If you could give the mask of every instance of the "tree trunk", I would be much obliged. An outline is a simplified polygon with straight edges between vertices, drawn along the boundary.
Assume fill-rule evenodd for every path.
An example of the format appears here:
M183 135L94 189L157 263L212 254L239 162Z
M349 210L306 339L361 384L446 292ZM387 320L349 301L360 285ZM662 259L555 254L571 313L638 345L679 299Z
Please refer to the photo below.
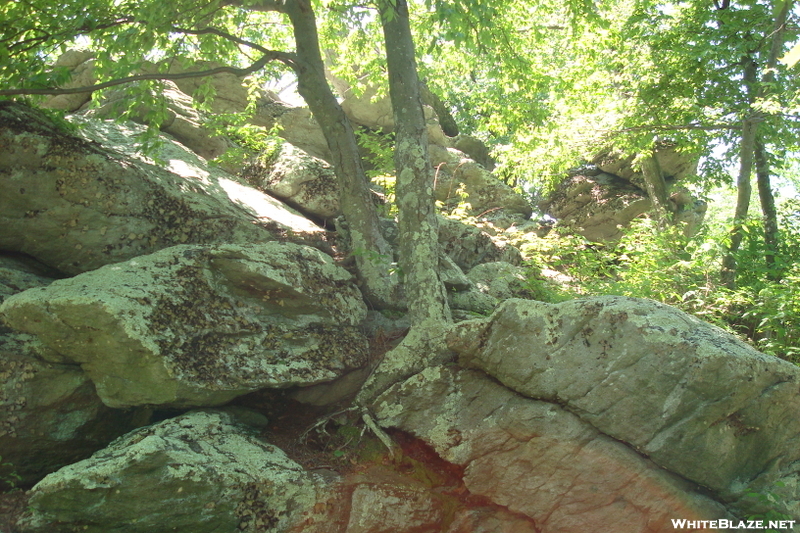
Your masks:
M412 328L400 344L385 354L383 360L361 389L357 398L359 404L366 405L389 386L420 371L429 365L443 362L448 352L444 341L451 319L445 291L438 274L439 251L438 229L433 192L433 174L428 152L428 141L406 0L385 0L381 5L381 18L386 48L390 95L394 113L396 141L395 152L396 180L396 194L399 217L399 241L400 264L404 274L404 285Z
M771 187L769 159L762 138L757 138L755 144L755 161L757 180L757 185L763 217L765 249L765 260L768 267L768 277L774 281L780 280L782 276L780 271L776 266L776 253L778 249L779 241L777 214L773 192Z
M661 169L654 152L643 161L642 160L641 168L645 184L646 191L652 202L659 228L662 230L670 224L670 213L667 187Z
M379 219L367 178L363 168L352 126L328 84L321 55L315 17L310 0L287 0L280 9L290 17L296 42L296 62L295 71L298 77L298 91L309 107L322 130L333 157L332 163L338 180L340 205L347 224L350 241L363 290L368 301L378 309L397 306L397 276L392 275L393 252L381 232Z
M383 3L381 14L385 43L390 95L394 115L396 142L394 155L396 171L396 200L398 209L400 266L404 275L404 286L412 326L424 326L430 322L450 321L450 314L445 291L438 274L438 223L433 192L433 173L428 151L428 139L406 0L393 0Z
M763 119L762 114L751 107L759 98L763 98L774 80L778 59L784 43L784 31L788 15L793 5L793 0L777 0L775 8L775 16L771 35L770 48L765 65L763 78L759 84L756 61L753 57L743 57L745 66L743 82L748 91L749 115L742 121L742 134L740 146L740 169L737 181L738 194L730 245L723 260L721 275L721 282L732 290L736 285L736 255L744 236L744 224L748 213L751 191L751 178L754 154L756 149L758 123Z
M722 283L730 289L734 289L735 285L737 264L736 257L745 233L744 226L748 214L751 194L752 193L751 180L757 121L752 117L747 117L742 124L742 134L739 153L740 159L740 167L737 179L737 202L734 217L734 224L730 234L730 243L722 262L721 279Z

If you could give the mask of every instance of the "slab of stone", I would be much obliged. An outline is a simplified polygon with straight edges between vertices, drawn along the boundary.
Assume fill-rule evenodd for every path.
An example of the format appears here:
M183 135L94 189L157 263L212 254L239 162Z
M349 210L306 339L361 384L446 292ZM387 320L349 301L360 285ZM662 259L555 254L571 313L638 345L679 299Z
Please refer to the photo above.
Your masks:
M720 329L669 306L642 299L608 296L551 304L526 300L508 300L489 318L459 325L447 342L465 366L480 369L526 397L555 402L605 434L626 443L658 465L716 492L724 501L737 501L746 510L749 492L779 492L782 510L800 518L797 467L800 456L800 370L793 364L759 352Z
M131 432L89 458L64 468L48 476L33 488L29 502L33 515L22 525L25 532L55 532L84 531L88 533L150 533L158 531L190 531L194 533L224 533L282 531L301 519L302 513L314 504L316 496L315 482L302 468L279 449L255 438L248 428L239 424L228 412L194 411L175 418Z
M136 139L144 127L100 121L81 121L82 138L65 131L39 112L14 102L0 102L0 188L0 250L27 254L67 275L73 275L179 244L255 243L295 236L299 239L319 240L323 230L277 200L248 186L220 170L212 168L190 151L166 137L158 157L166 163L166 168L139 154Z
M544 533L583 531L617 531L630 533L672 530L671 518L688 516L711 519L730 516L722 505L702 495L700 488L661 468L626 445L607 436L558 405L526 398L504 387L481 372L441 366L430 368L391 388L374 402L374 411L382 426L402 429L426 441L442 458L463 468L463 480L472 495L483 497L529 520L535 528L528 529Z
M80 364L93 381L102 400L109 406L166 405L175 407L220 405L244 393L267 387L280 388L311 385L333 379L365 364L368 350L367 340L357 327L367 310L350 274L317 249L289 243L271 242L259 245L178 246L20 293L7 299L0 309L6 321L17 330L37 335L44 344L64 360Z

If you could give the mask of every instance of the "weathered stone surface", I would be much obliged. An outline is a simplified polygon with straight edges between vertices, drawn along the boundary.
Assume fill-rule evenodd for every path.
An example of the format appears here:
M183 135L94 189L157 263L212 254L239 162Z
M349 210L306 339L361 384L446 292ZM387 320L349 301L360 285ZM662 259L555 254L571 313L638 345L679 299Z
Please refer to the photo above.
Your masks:
M46 475L61 467L85 458L122 434L147 421L148 410L117 410L106 407L97 395L90 379L77 365L55 364L41 360L42 346L33 336L14 332L0 333L0 458L0 491L5 481L13 480L12 472L21 478L16 482L21 486L30 486Z
M350 503L349 521L345 533L438 533L444 514L441 503L428 488L421 484L415 484L411 479L398 477L387 479L382 483L368 482L355 484Z
M459 190L463 189L467 196L466 201L470 203L472 212L478 216L491 210L506 210L513 213L519 213L526 217L531 215L532 209L528 201L520 194L494 176L480 165L458 150L431 144L429 150L432 165L436 169L435 184L435 199L444 202L460 202Z
M715 491L724 501L733 501L748 512L746 492L771 491L778 480L785 485L778 489L785 511L800 519L797 465L800 458L800 392L800 369L787 362L758 352L727 333L675 309L652 301L621 297L599 297L554 304L508 299L491 318L458 326L448 342L465 366L480 368L510 388L530 398L557 402L603 433L627 443L660 466Z
M260 154L242 171L242 175L251 186L280 199L300 211L317 219L331 220L340 214L337 181L332 166L321 159L313 157L288 143L284 143L276 156Z
M90 458L64 468L48 476L33 488L30 500L33 515L23 529L31 532L144 533L174 531L220 533L283 531L299 520L303 512L313 505L316 497L315 483L305 471L278 449L254 438L246 427L239 425L227 412L195 411L166 421L131 432Z
M663 177L670 182L676 182L682 180L691 175L696 174L699 160L696 154L677 151L676 146L668 144L662 144L655 152L655 157ZM617 176L645 190L644 179L640 169L634 164L635 156L624 154L617 150L611 149L602 152L595 157L593 161L602 172Z
M106 122L85 122L81 127L87 136L112 148L108 149L61 131L41 114L19 104L0 102L0 143L5 147L0 154L0 249L23 252L67 274L73 275L178 244L231 242L236 243L263 242L285 233L320 236L321 229L271 197L244 185L228 174L206 166L201 160L175 143L167 143L159 156L169 163L169 169L162 168L141 157L124 156L135 151L134 136L142 130Z
M65 68L69 70L71 77L61 88L67 89L90 86L95 83L93 53L88 51L68 50L59 57L54 64L53 68ZM92 93L67 94L48 96L42 103L42 107L63 110L69 112L76 111L89 101Z
M524 297L530 292L525 286L527 279L526 271L523 267L509 263L499 261L485 263L477 265L468 272L467 277L477 289L499 300Z
M0 458L0 491L4 482L16 480L14 474L21 478L15 481L22 486L30 486L49 473L61 467L86 457L120 435L134 428L138 419L146 419L147 412L122 411L110 409L103 405L90 380L77 365L45 363L43 357L55 358L34 336L14 331L0 324ZM28 289L46 286L52 282L45 269L28 258L1 255L0 260L0 302L9 296Z
M527 528L541 533L587 531L616 531L629 533L673 530L670 519L683 516L707 519L726 517L724 506L699 494L696 487L662 469L627 446L608 437L560 406L523 397L477 371L461 370L456 367L431 367L401 384L395 385L374 402L374 411L383 427L396 427L412 433L429 443L442 458L464 468L463 480L468 490L531 520L536 528Z
M54 278L50 276L54 272L48 272L48 269L31 258L18 254L8 254L0 252L0 304L7 297L30 288L45 286L52 282Z
M219 73L209 77L200 77L180 79L173 82L181 92L194 98L195 94L202 85L206 83L209 79L214 90L214 94L209 103L212 112L216 114L241 113L246 110L248 103L248 90L243 84L243 79L232 73ZM158 65L148 65L142 71L146 73L153 72L166 67L166 72L173 73L195 72L214 69L226 65L210 61L195 61L185 66L185 61L173 58L162 62ZM198 103L207 103L204 98L197 97Z
M488 147L478 138L463 134L453 139L453 148L462 152L471 159L478 163L490 172L494 170L496 165L495 161L491 156Z
M168 81L163 81L163 87L158 96L164 98L166 105L166 114L159 124L155 124L161 131L170 135L176 140L204 159L211 160L223 154L229 147L228 141L216 135L203 125L204 119L195 108L191 97L180 90L174 82ZM100 107L89 110L85 115L90 118L109 119L115 119L123 114L128 107L131 96L123 90L106 92L104 96L104 101ZM142 105L130 116L131 120L137 123L146 125L153 120L148 114L153 110Z
M492 508L479 508L458 511L455 515L453 521L445 533L540 533L531 521L502 509Z
M461 269L450 256L444 253L440 253L438 267L440 280L448 291L464 291L469 289L472 285L471 281L469 280Z
M439 243L443 251L466 273L478 264L489 262L501 261L513 264L519 264L522 260L519 250L504 242L494 239L488 234L475 227L453 219L439 217Z
M333 78L332 83L342 97L341 105L350 120L357 124L361 125L373 130L381 130L387 132L394 131L395 126L392 105L388 92L378 95L380 88L374 85L368 87L358 95L344 80ZM430 105L423 103L423 110L426 121L426 128L430 143L440 146L450 146L450 141L443 131L435 111Z
M396 457L398 464L390 465L384 461L382 465L368 463L359 465L354 472L341 476L330 470L316 469L311 472L318 475L329 484L319 493L318 502L302 522L290 529L290 533L444 533L453 519L452 515L462 509L464 505L451 492L459 489L459 485L450 485L450 480L426 463L407 457ZM502 508L493 509L502 513Z
M468 312L466 313L453 313L454 317L459 319L476 318L476 315L487 315L493 312L495 308L500 302L497 298L474 287L473 289L459 292L448 292L447 296L449 305L453 311L458 310Z
M372 371L370 367L365 367L350 372L332 381L301 388L291 394L291 398L301 403L316 406L328 406L336 404L345 400L352 399L357 393Z
M654 206L643 190L607 173L594 176L575 175L563 181L556 192L545 202L540 205L543 211L557 220L560 225L569 227L592 242L599 242L620 239L623 229L627 227L633 219L649 211Z
M511 298L525 298L534 296L532 292L525 284L527 279L523 267L500 261L479 264L472 268L466 277L470 285L459 292L448 292L448 299L451 309L466 312L464 313L452 313L455 319L469 319L474 318L478 315L487 315L493 312L496 307L501 301Z
M329 162L333 160L327 142L321 129L308 108L302 107L294 107L284 102L275 94L267 93L258 101L255 114L251 119L252 123L268 130L276 129L281 137L294 146L315 157Z
M0 310L9 324L20 331L36 334L51 349L85 368L106 406L121 407L147 404L181 406L222 404L241 394L261 388L307 385L331 380L351 369L363 365L367 350L366 338L355 328L367 311L349 272L332 264L331 258L312 248L288 243L269 242L261 245L179 246L54 283L45 288L33 289L6 299Z

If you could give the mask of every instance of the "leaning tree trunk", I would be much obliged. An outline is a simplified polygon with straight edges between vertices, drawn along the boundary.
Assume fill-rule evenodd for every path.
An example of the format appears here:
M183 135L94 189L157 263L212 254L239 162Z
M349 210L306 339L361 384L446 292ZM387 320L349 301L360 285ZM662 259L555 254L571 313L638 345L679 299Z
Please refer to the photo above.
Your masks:
M730 242L722 263L721 276L722 283L730 289L734 289L735 285L737 264L736 257L745 233L744 225L747 218L752 190L751 180L757 123L756 117L752 116L745 119L742 124L742 133L739 152L740 166L737 181L737 200L734 217L734 224L730 234Z
M642 173L646 190L652 202L657 222L660 230L664 229L671 223L667 185L655 154L655 149L652 154L644 159L641 164Z
M769 161L767 152L762 139L757 137L755 144L755 160L757 184L762 212L764 219L765 262L768 268L768 277L774 281L779 281L782 277L780 269L776 267L776 255L779 244L779 237L776 206L773 192L771 186Z
M282 11L290 17L296 42L296 62L295 71L298 77L298 91L309 107L322 130L333 158L332 163L337 177L341 210L347 223L350 242L365 295L372 305L378 308L393 307L397 305L397 277L392 275L393 251L381 233L380 222L366 175L363 168L352 126L328 84L321 54L315 16L310 0L289 0L282 4Z

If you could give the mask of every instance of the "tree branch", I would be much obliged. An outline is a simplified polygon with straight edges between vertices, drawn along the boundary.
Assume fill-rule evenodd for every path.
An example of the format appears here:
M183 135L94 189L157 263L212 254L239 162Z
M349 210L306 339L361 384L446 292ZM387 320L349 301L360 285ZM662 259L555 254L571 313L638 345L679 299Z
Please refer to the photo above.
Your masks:
M247 5L242 5L246 3L241 0L225 0L223 5L232 5L249 11L264 12L277 12L286 14L287 12L284 0L259 0L256 2L247 2Z
M213 27L209 27L198 30L183 28L173 28L172 31L176 33L182 33L190 35L203 35L210 34L219 36L230 41L259 51L263 54L278 53L250 41L245 40Z
M19 95L51 95L76 94L96 91L110 87L143 80L167 80L171 81L190 78L204 77L222 73L231 73L240 77L249 75L262 69L271 61L278 60L292 67L294 59L291 54L275 51L268 51L260 59L248 67L240 69L226 66L201 71L178 73L174 74L162 73L143 74L125 77L94 85L74 88L13 89L5 90L0 90L0 96Z
M620 131L634 131L638 129L643 130L648 129L652 131L661 131L702 130L706 131L725 130L737 130L741 128L741 126L736 124L713 124L709 125L693 124L680 126L678 125L654 125L628 128Z
M166 80L173 81L181 79L204 77L222 73L231 73L237 76L243 77L263 69L271 61L280 61L292 69L296 69L296 62L294 54L270 50L256 43L247 41L216 28L210 27L198 30L179 28L173 28L172 32L193 35L212 34L241 45L249 47L259 51L263 54L261 58L248 67L240 69L226 66L200 71L171 74L167 73L156 73L135 75L117 79L89 86L73 88L14 89L0 90L0 96L19 95L51 95L76 94L95 91L118 85L145 80Z
M695 124L689 124L687 125L647 125L630 127L611 131L615 135L619 135L625 133L641 131L651 131L655 132L662 131L684 131L699 130L703 131L734 130L741 130L741 124L713 124L709 125Z

